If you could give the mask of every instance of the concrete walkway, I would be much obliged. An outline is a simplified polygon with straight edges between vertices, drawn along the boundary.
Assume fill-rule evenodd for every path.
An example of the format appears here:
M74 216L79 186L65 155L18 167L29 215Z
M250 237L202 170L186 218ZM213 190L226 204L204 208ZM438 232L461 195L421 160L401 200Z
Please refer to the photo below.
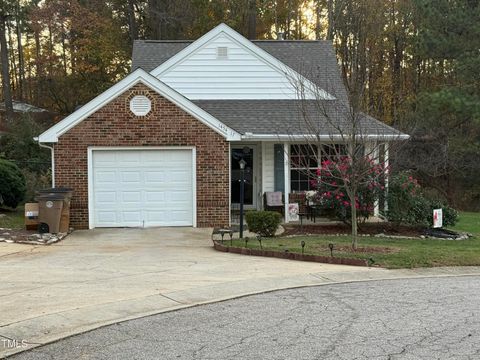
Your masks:
M174 228L152 229L116 229L85 231L77 231L62 242L51 246L34 246L10 244L0 244L0 271L2 278L0 285L0 357L111 323L195 305L256 293L279 289L344 282L413 277L474 274L480 274L480 268L452 268L391 271L375 268L367 268L311 263L269 258L253 257L217 252L211 248L210 229ZM1 338L27 342L27 347L2 346Z

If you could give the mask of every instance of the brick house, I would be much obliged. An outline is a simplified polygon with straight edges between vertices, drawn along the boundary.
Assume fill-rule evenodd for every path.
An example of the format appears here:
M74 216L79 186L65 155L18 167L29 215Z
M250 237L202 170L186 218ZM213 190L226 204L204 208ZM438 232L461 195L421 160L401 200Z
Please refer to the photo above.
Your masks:
M263 193L270 191L283 191L287 207L290 193L308 190L310 182L291 158L301 156L305 138L299 102L324 100L330 104L349 101L339 73L332 44L324 41L250 41L222 23L196 41L138 41L134 43L132 71L128 76L40 135L37 139L41 145L51 148L54 185L74 188L71 219L74 228L161 226L224 226L231 223L231 209L239 200L239 158L247 161L245 200L247 208L263 208ZM370 117L364 116L373 140L386 142L407 136ZM325 142L331 142L335 135L331 129L324 129ZM301 96L292 79L300 80L305 90Z

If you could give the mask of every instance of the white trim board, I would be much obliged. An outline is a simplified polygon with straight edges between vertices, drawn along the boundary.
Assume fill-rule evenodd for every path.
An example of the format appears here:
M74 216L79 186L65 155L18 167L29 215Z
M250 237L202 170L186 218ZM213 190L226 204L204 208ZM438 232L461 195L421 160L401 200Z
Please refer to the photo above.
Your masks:
M295 97L300 97L300 91L303 98L312 99L334 100L335 97L319 87L309 80L246 38L225 24L222 23L183 49L163 63L151 71L152 75L160 79L165 76L177 66L185 62L193 54L218 38L224 36L231 42L244 49L251 55L270 67L270 68L284 77L291 83L292 87L302 87L296 91ZM220 97L214 97L220 99L222 95L217 95ZM244 96L242 99L249 98Z
M196 147L190 146L123 146L117 147L93 146L87 148L87 168L88 174L87 178L88 184L88 225L89 229L95 228L94 211L94 198L93 167L93 152L96 151L133 151L138 150L142 151L169 150L190 150L192 153L192 192L193 198L192 202L193 206L192 213L192 221L193 227L197 227L197 187L196 180L197 176L196 167Z
M53 143L58 142L58 138L92 114L135 85L141 83L150 88L188 113L215 131L223 136L229 141L240 140L241 135L199 107L170 87L153 76L141 69L137 69L119 82L61 121L47 130L38 137L39 143Z

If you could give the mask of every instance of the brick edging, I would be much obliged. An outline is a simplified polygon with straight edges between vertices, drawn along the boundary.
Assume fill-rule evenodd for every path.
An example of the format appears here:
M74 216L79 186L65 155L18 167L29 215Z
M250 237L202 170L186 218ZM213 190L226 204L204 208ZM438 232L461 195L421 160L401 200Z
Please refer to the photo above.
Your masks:
M301 261L317 262L322 263L358 266L364 266L368 267L368 261L364 259L346 258L342 258L305 254L275 251L271 250L253 249L239 247L227 246L216 240L214 240L214 249L218 251L246 255L269 257Z

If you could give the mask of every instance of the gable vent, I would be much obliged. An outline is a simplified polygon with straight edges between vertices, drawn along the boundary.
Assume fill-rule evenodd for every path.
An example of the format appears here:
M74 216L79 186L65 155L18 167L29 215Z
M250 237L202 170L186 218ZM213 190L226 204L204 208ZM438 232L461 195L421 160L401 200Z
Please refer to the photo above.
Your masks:
M217 47L217 59L228 59L228 47Z
M143 95L138 95L133 97L130 101L130 111L137 116L144 116L148 114L151 110L151 103L150 99Z

